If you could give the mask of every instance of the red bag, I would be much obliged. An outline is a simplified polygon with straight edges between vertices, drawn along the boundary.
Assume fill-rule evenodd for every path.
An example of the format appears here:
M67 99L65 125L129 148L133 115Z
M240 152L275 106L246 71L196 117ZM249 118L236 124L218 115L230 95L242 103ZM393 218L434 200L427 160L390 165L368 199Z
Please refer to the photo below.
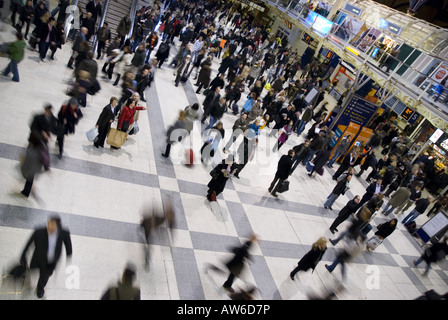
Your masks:
M189 167L193 166L194 162L194 154L192 149L190 148L185 151L185 165Z

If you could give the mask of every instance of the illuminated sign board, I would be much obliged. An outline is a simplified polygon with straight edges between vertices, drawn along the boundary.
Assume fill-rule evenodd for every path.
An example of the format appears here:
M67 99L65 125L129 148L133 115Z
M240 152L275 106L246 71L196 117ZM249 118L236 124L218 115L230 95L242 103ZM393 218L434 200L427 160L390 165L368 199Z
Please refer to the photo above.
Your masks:
M302 42L303 41L308 44L311 44L314 40L311 36L306 33L305 33L302 38Z
M344 8L344 10L357 16L360 16L362 12L362 10L350 4L346 4Z
M407 107L406 107L401 114L401 118L402 116L405 120L409 120L413 114L414 112L411 108Z
M384 19L380 18L380 20L379 27L384 30L387 30L396 35L398 35L401 33L402 29L402 28Z

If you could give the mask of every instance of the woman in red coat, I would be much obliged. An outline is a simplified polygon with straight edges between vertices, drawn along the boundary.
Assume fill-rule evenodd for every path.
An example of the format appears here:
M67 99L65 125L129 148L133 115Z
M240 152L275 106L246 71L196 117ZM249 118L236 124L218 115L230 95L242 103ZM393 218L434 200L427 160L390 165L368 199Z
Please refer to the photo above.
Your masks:
M118 122L118 124L117 129L122 131L127 132L134 122L134 116L136 111L139 110L146 110L146 107L139 106L135 106L136 101L132 99L128 99L125 106L121 112Z

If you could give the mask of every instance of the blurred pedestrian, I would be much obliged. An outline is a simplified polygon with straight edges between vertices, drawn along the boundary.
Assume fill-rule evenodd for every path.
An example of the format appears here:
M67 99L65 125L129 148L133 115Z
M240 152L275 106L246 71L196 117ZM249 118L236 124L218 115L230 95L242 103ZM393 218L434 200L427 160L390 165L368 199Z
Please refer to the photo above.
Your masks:
M162 153L162 157L168 158L170 154L171 146L176 142L182 142L187 134L188 134L187 130L185 129L186 121L186 114L185 110L181 110L178 117L176 121L173 125L171 125L167 131L166 144L166 149L164 153Z
M298 266L290 273L290 277L293 281L296 274L300 271L307 271L310 269L314 270L319 262L320 262L323 256L327 249L327 241L325 237L320 237L312 246L310 251L305 254L298 263Z
M63 104L58 114L59 128L57 138L57 142L59 149L59 159L61 159L63 154L64 140L64 136L70 134L75 134L75 127L78 122L83 116L83 114L79 107L78 102L76 98L71 98L67 104Z
M50 163L50 159L47 146L44 141L38 133L34 131L32 131L29 138L29 143L27 148L26 153L20 167L22 175L26 179L25 185L21 193L23 195L28 198L31 192L32 187L35 177L42 172L42 168L49 170Z
M168 229L173 229L175 223L174 218L174 213L173 206L170 199L165 205L163 209L155 208L150 209L151 213L145 213L143 216L140 224L143 230L147 247L145 251L145 261L147 268L149 267L150 257L150 246L151 238L165 222Z
M70 259L72 255L72 246L70 232L66 229L62 228L61 220L59 216L51 216L48 220L46 227L37 228L32 234L25 247L22 253L21 262L23 265L27 265L27 257L26 257L28 250L33 243L35 247L33 255L29 267L32 269L36 268L39 269L39 279L37 285L37 294L38 298L42 298L44 294L44 289L50 277L53 273L61 256L62 248L63 244L65 247L67 259Z
M230 261L225 264L230 272L228 277L223 286L226 290L232 293L236 292L232 287L235 277L239 277L244 269L246 262L250 257L249 250L253 243L258 240L256 234L252 234L249 239L249 240L245 242L242 246L233 248L232 251L234 255Z
M106 290L106 291L101 298L101 300L141 300L140 288L134 285L135 280L136 276L136 267L132 264L128 263L122 275L121 281L118 281L116 286L113 286Z
M346 279L346 263L350 262L357 256L361 253L364 248L365 239L362 235L358 235L354 240L348 241L342 251L339 252L331 265L325 264L326 269L331 273L333 271L339 263L341 267L342 278L344 282Z
M414 266L418 266L422 261L426 262L425 272L422 274L426 277L431 267L431 264L443 260L448 253L448 236L445 236L441 241L433 244L428 248L424 252L419 259L413 261Z

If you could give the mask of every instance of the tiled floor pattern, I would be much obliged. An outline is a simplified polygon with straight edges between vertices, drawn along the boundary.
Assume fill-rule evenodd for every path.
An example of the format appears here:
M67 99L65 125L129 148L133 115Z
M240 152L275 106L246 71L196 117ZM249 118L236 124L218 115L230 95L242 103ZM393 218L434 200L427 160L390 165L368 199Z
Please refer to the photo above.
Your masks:
M179 110L195 102L202 103L204 95L196 94L193 80L174 88L173 70L166 65L157 70L155 82L146 92L148 112L140 112L140 133L129 138L121 150L95 149L84 134L92 127L111 96L120 96L121 90L110 82L101 80L102 89L98 95L88 98L89 106L83 110L84 116L73 135L67 137L64 157L60 161L55 155L54 140L50 142L52 157L51 171L40 176L35 182L32 196L25 200L19 193L24 183L18 169L19 155L24 152L32 113L40 112L45 102L51 102L57 111L67 97L64 93L72 72L64 67L70 54L70 43L56 54L56 62L37 63L37 53L27 49L25 60L19 64L21 80L19 84L0 77L0 116L3 120L0 129L0 165L4 179L0 185L0 265L4 274L16 262L33 228L45 224L48 215L59 214L64 224L72 232L73 258L67 262L64 256L47 286L45 299L98 299L109 284L118 280L125 264L132 260L138 267L137 281L142 290L142 299L182 300L229 299L220 287L226 278L225 274L203 271L208 262L219 266L230 257L230 248L241 243L254 231L261 238L251 251L252 259L240 279L235 280L235 287L257 286L256 299L273 300L307 299L309 294L326 292L337 285L341 279L339 268L331 275L323 266L332 260L342 245L331 246L314 272L299 274L295 282L289 280L289 273L319 236L332 237L328 229L340 208L356 194L363 194L367 184L361 177L352 180L350 192L338 199L332 211L323 209L323 203L335 184L331 177L333 170L326 168L323 176L308 177L304 167L299 167L291 178L290 190L275 200L266 190L275 172L278 155L265 156L264 151L271 148L275 140L267 138L267 132L262 132L257 158L244 169L240 179L231 179L217 202L211 204L205 199L211 166L200 164L198 152L201 146L201 124L197 121L191 138L185 144L193 146L197 163L191 168L179 163L182 158L182 145L173 146L171 160L160 157L165 147L165 129L175 121ZM428 277L422 277L422 266L416 269L411 262L423 252L418 242L404 229L398 229L373 253L365 252L349 265L345 291L338 295L338 299L413 299L430 288L444 294L448 287L448 264L444 262L434 266ZM149 269L145 268L144 260L146 247L139 224L141 216L154 206L161 208L166 201L172 201L176 212L176 228L170 232L162 226L151 240L151 259ZM0 299L35 299L34 290L38 274L31 273L24 283L22 294L13 294L7 277L0 287ZM281 150L280 155L302 141L303 137L292 136ZM4 24L0 37L1 42L14 39L10 26ZM225 129L230 129L236 117L227 112L222 119ZM374 226L386 220L380 213L373 221ZM213 61L214 76L219 65L219 59ZM9 60L1 58L0 68L4 68ZM171 49L172 57L179 45ZM98 61L100 69L104 61Z

